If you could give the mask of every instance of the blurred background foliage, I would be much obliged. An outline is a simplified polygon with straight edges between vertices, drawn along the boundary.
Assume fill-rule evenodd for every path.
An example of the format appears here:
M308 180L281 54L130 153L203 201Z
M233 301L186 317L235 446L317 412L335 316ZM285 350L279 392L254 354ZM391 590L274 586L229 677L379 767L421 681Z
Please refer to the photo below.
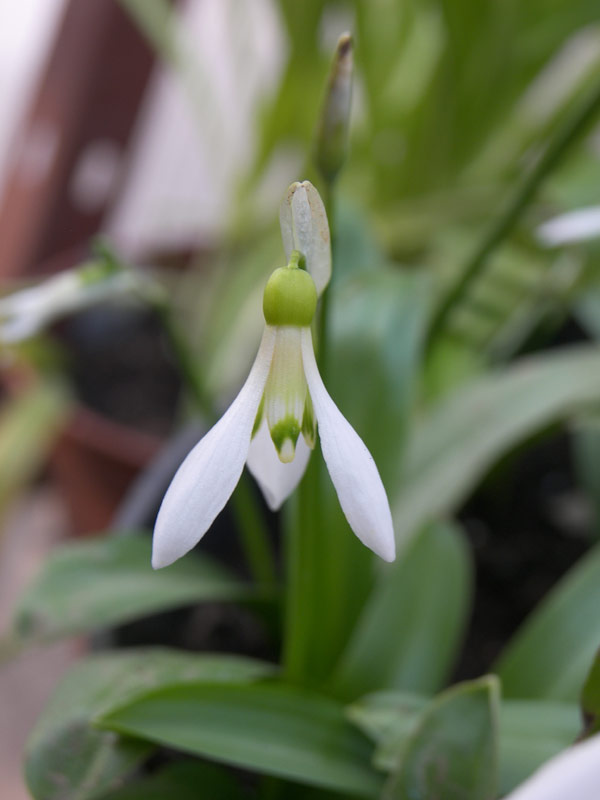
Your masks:
M309 783L316 799L336 792L383 798L432 797L439 778L419 772L422 758L448 758L459 798L482 800L507 792L580 733L578 703L587 676L584 707L592 715L600 679L592 666L600 638L600 562L598 557L600 353L598 240L550 246L538 232L543 221L597 202L600 179L600 20L592 0L346 0L279 0L276 5L288 48L274 91L255 110L251 158L240 175L221 240L184 273L154 268L174 304L166 338L191 350L194 373L180 417L223 406L245 374L263 325L260 298L265 279L282 260L275 206L260 199L276 173L279 194L294 178L311 178L328 200L334 245L327 383L333 397L371 449L389 494L400 551L396 564L382 567L352 538L328 480L312 461L305 482L322 493L320 506L307 512L314 525L305 553L284 553L278 565L290 586L249 586L227 561L227 545L149 576L149 544L143 536L118 536L70 546L51 559L16 611L7 652L198 602L240 603L267 631L259 656L282 657L284 681L253 685L273 673L271 666L231 656L219 663L196 661L190 674L186 657L149 649L143 668L148 683L133 690L115 677L141 667L137 653L89 657L63 685L35 731L27 755L27 776L35 798L58 798L47 776L58 771L72 798L152 796L150 784L112 792L121 778L160 744L292 782L260 785L267 798ZM314 137L336 37L349 28L355 40L354 100L348 160L332 193L314 166ZM178 18L163 0L121 0L160 55L181 80L201 124L211 118L216 95L209 72L198 70L179 47ZM520 466L548 439L559 448L570 430L564 468L584 514L584 524L557 523L557 497L531 522L530 491ZM214 796L241 797L243 792L197 762L167 767L154 786L189 788L199 770ZM82 763L91 768L103 754L100 781L92 791L87 771L61 757L74 732L86 731ZM292 499L276 528L289 537L303 495ZM57 402L42 392L35 411L55 419ZM242 37L237 5L229 2L229 25L235 43ZM509 605L508 622L496 625L497 607ZM18 422L8 416L0 431L11 437ZM319 735L335 743L321 760ZM290 556L305 570L295 582Z
M515 356L537 334L547 338L559 326L583 287L595 281L593 246L562 249L544 247L535 233L537 225L555 214L595 202L598 167L597 146L592 128L600 69L600 35L594 3L485 3L376 1L335 3L313 1L302 4L278 3L290 50L276 91L260 107L255 156L241 181L228 238L232 276L219 282L228 299L210 306L227 319L218 330L232 332L231 320L240 317L240 303L253 301L246 291L233 289L231 279L250 282L251 262L266 275L273 263L266 255L264 234L257 234L257 186L273 164L285 163L285 153L304 153L304 175L316 179L310 156L331 53L331 30L343 23L354 31L356 72L350 156L337 188L340 247L355 251L351 265L338 255L337 276L347 270L367 270L386 260L397 268L429 274L433 307L444 314L435 320L436 341L429 340L426 393L435 396L454 377ZM161 15L161 3L128 3L151 29L152 7ZM494 238L495 227L517 207L517 213L482 256L479 249ZM210 342L215 321L208 314L197 339ZM549 162L538 176L536 169L549 152ZM168 51L170 41L159 36L162 52ZM357 242L357 226L370 241Z

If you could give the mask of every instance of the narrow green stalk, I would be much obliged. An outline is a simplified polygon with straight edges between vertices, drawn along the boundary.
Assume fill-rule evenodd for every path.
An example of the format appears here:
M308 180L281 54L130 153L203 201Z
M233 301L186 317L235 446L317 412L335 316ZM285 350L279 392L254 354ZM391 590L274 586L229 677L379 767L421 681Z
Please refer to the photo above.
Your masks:
M324 535L323 520L322 473L325 464L317 447L311 458L295 498L288 504L286 520L286 606L283 661L286 676L288 680L305 684L318 683L321 676L318 663L319 617L323 610L320 606L321 596L319 589L328 578L325 573L330 569L330 564L323 564L320 555ZM321 298L317 319L317 332L318 362L321 375L325 380L327 366L328 340L328 289ZM332 185L328 181L325 196L325 204L330 227L333 231Z
M577 106L573 112L556 131L539 160L518 186L503 212L493 223L472 256L463 269L462 273L441 304L431 324L429 338L431 343L443 329L452 310L458 300L465 293L482 270L490 256L511 232L525 209L532 200L543 182L559 164L568 152L570 147L578 141L588 129L600 109L600 84Z
M231 499L244 552L252 575L257 582L265 586L275 587L277 583L276 570L263 516L259 510L253 490L246 474L244 472Z
M292 682L302 682L305 671L305 644L307 636L307 617L303 612L303 597L307 588L306 580L309 573L305 568L306 544L303 539L307 496L305 487L308 482L312 459L295 495L286 504L284 510L286 559L285 568L286 577L285 588L285 608L282 662L286 679Z
M242 544L251 574L258 583L275 587L277 580L277 573L265 524L246 474L244 473L232 498L232 503ZM196 407L212 424L217 417L208 392L199 371L196 367L194 358L174 319L170 309L164 301L155 305L182 377Z

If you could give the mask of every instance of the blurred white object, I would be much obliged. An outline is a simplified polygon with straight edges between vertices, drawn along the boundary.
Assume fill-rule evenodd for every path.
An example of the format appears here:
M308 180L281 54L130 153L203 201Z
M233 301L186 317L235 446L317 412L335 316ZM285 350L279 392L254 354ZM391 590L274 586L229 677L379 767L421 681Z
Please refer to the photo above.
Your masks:
M94 262L77 269L65 271L31 288L24 289L0 299L0 343L13 344L27 339L35 335L48 325L65 315L106 300L122 296L138 290L141 285L141 279L131 270L106 273Z
M0 0L0 96L2 100L2 113L0 117L0 194L5 179L12 146L16 143L17 134L34 92L40 72L43 67L64 7L65 0L20 0L16 3L12 0Z
M569 800L598 800L600 796L600 733L591 738L564 751L541 767L536 773L513 792L504 800Z
M227 225L237 179L251 157L255 143L255 117L262 98L275 89L281 73L285 49L281 24L273 0L255 0L251 3L241 3L237 0L189 0L183 5L176 35L183 69L161 66L152 82L139 117L123 192L108 222L108 235L129 258L137 258L150 251L192 246L218 236Z
M520 106L525 115L538 121L547 120L563 106L579 85L592 75L600 63L600 25L592 24L580 29L570 36L542 68L522 98Z
M540 225L537 229L537 236L541 243L549 247L595 239L600 237L600 206L590 206L557 216Z

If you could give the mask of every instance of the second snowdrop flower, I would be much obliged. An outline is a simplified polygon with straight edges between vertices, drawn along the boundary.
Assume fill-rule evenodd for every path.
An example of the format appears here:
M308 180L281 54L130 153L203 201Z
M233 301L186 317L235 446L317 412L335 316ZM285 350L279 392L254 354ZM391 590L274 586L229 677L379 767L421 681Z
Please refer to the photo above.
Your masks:
M188 455L175 476L162 503L154 530L153 567L165 567L190 550L204 535L233 492L246 463L259 484L271 509L277 509L294 489L303 475L318 432L322 452L344 513L357 538L388 562L395 558L395 544L390 509L381 479L369 451L330 397L320 377L315 358L311 330L318 299L331 275L330 239L325 211L318 193L309 182L292 184L282 204L280 219L288 266L275 270L264 289L263 310L266 325L259 350L247 380L229 409Z
M47 279L37 285L0 298L0 344L16 344L37 335L49 325L65 316L102 302L142 292L144 288L144 280L131 270L116 269L112 264L101 261L92 261L80 267L68 270Z

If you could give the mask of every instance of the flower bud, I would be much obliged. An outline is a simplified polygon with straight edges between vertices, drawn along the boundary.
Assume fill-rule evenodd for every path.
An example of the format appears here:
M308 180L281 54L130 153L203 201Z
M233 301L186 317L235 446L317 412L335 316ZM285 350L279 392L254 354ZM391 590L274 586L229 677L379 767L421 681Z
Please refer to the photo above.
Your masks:
M316 140L315 157L317 167L325 180L330 183L334 180L346 157L351 101L353 66L353 49L352 36L346 32L339 39L330 74L328 86L319 121Z

